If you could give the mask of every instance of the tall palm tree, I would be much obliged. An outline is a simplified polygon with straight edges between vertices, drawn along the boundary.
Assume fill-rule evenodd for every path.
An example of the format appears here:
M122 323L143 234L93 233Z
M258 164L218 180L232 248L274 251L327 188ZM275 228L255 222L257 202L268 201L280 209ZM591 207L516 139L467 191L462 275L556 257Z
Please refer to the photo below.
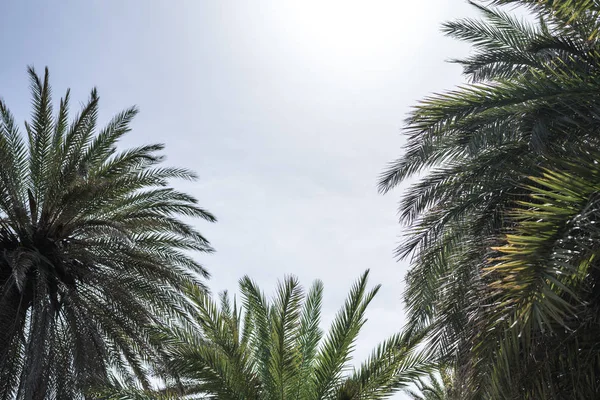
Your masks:
M379 345L365 362L347 373L358 334L366 321L365 312L380 286L367 290L368 270L360 278L352 288L344 305L335 317L328 333L324 339L320 326L323 285L317 280L306 295L295 277L288 277L278 285L273 301L268 301L254 282L247 277L240 280L242 299L241 308L224 293L220 299L220 306L206 293L193 286L188 287L188 295L195 311L194 327L174 326L159 328L157 334L170 358L166 369L180 379L166 389L154 393L131 389L116 390L108 399L168 399L180 395L190 399L303 399L383 399L389 397L429 368L428 352L417 352L420 337L409 332L394 335Z
M499 0L491 3L525 5L534 13L537 23L523 21L502 10L471 3L483 13L484 21L469 19L444 24L444 31L451 36L472 43L476 50L468 58L459 60L470 83L455 90L425 99L410 116L407 123L408 140L403 157L391 164L380 181L382 191L387 191L417 172L423 175L403 199L400 209L401 218L410 228L410 236L398 250L400 256L413 255L406 295L412 326L416 328L431 327L431 339L445 359L456 366L455 380L471 389L467 398L553 398L538 395L551 393L547 377L525 367L519 375L503 367L504 375L493 373L502 363L513 366L532 354L524 339L542 337L548 330L547 322L557 316L557 304L546 287L548 275L533 275L532 291L521 292L523 282L513 283L511 292L503 282L513 273L523 278L527 276L516 272L517 265L504 261L506 246L514 237L504 235L523 228L523 222L512 215L531 210L531 198L540 195L541 185L528 177L540 175L540 168L553 166L557 160L577 160L581 154L592 154L599 146L597 133L600 127L600 49L598 39L600 23L597 2L569 2ZM580 381L568 368L563 372L564 393L577 389ZM539 225L529 222L529 234L534 238ZM512 349L512 362L498 358ZM544 256L552 254L552 247L546 247ZM544 218L532 221L543 225Z
M196 217L214 222L214 216L198 206L196 198L168 187L171 178L195 179L194 173L182 168L160 167L162 145L147 145L118 152L115 145L130 129L130 122L137 113L135 106L119 113L101 130L97 130L98 96L95 88L81 111L69 123L69 90L61 100L58 110L54 114L47 68L42 78L30 67L33 113L23 136L5 103L0 100L0 399L81 399L83 387L106 383L109 371L137 379L147 386L147 360L156 355L145 326L151 323L160 323L183 312L185 305L181 300L181 288L190 281L200 286L207 273L188 251L212 251L209 243L199 232L181 220L179 216Z

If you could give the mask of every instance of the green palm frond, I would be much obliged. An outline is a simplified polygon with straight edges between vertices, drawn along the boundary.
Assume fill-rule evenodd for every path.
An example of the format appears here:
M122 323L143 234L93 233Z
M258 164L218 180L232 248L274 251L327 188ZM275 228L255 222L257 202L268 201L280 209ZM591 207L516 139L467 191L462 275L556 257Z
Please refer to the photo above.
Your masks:
M475 54L463 60L452 60L464 67L464 73L474 82L496 79L508 78L527 73L531 67L538 68L543 66L544 58L530 50L533 43L548 38L539 27L517 18L502 10L490 8L471 2L484 16L484 20L468 19L444 23L442 30L446 35L473 44L476 50Z
M301 304L304 294L296 277L290 277L278 285L277 292L271 310L272 325L270 359L270 374L274 379L274 386L279 389L276 397L283 400L292 397L294 393L294 387L291 383L295 379L302 361L297 345L300 326Z
M563 24L574 24L579 20L594 14L600 13L600 3L596 0L508 0L492 0L491 3L501 5L522 5L529 8L534 11L548 17L552 17L559 18ZM592 31L595 35L598 31ZM590 35L589 38L595 37Z
M411 383L429 371L434 365L430 363L434 358L431 350L425 350L417 351L417 346L423 343L424 332L417 334L409 329L404 332L393 336L378 346L373 352L367 361L362 364L360 368L355 371L351 379L352 382L356 382L357 393L361 393L361 398L376 399L382 399L386 398L401 388L407 387Z
M308 398L315 390L316 382L312 379L313 369L315 365L319 346L323 333L320 327L323 290L323 285L321 281L316 281L309 290L302 308L298 330L297 341L297 347L299 362L296 371L295 381L290 384L290 399L298 400Z
M315 398L320 399L327 398L339 383L343 369L350 360L350 355L354 348L354 344L360 330L366 321L364 315L367 307L380 288L379 284L367 293L367 284L368 272L367 270L352 288L343 308L338 312L326 337L317 355L315 369Z

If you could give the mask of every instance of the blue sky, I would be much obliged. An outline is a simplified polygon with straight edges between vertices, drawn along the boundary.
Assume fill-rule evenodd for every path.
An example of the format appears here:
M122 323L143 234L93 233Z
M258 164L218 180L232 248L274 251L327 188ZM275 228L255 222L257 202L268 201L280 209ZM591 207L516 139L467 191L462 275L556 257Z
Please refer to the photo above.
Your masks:
M329 321L343 300L350 285L366 268L372 269L371 282L384 284L368 313L369 320L358 343L356 357L363 358L376 343L403 327L402 303L403 277L408 264L394 260L393 251L403 231L396 218L396 205L405 187L383 197L376 192L377 177L387 162L401 155L400 127L411 106L423 96L461 83L460 68L444 61L467 53L466 46L443 37L439 28L442 21L474 14L463 0L396 1L310 0L202 1L164 0L57 1L7 1L0 8L0 37L4 38L0 74L0 94L22 122L29 114L29 97L26 65L33 65L40 71L48 65L56 98L70 86L73 99L84 102L92 86L98 86L102 121L122 109L135 104L142 110L123 146L154 142L166 143L167 164L192 168L202 177L196 184L175 184L197 196L203 206L220 218L216 225L200 223L199 228L211 241L218 252L199 256L212 275L209 285L213 291L236 290L239 277L248 273L269 292L284 274L295 274L308 286L316 277L325 281L325 320Z

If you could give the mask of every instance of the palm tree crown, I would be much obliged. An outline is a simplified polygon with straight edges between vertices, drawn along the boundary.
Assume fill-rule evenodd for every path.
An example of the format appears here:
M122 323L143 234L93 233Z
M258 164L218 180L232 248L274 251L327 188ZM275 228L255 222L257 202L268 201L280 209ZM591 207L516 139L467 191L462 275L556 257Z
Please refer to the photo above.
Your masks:
M334 319L329 332L324 338L320 326L323 284L317 280L306 295L295 277L289 277L279 284L274 299L269 302L253 281L246 276L239 282L243 301L240 307L225 294L221 295L220 306L206 293L193 286L188 287L188 295L195 309L195 321L192 327L174 326L159 328L155 338L165 345L169 357L167 371L179 378L172 386L158 393L142 392L131 389L117 391L111 399L167 399L179 394L191 399L199 398L230 399L303 399L385 399L404 387L419 374L428 370L428 353L416 351L419 335L399 334L392 336L378 346L367 360L346 375L356 339L365 321L365 311L380 287L367 290L368 270L352 288L344 305Z
M194 197L170 188L168 182L172 178L195 179L195 174L185 169L158 166L164 158L156 154L163 145L147 145L117 153L116 144L130 129L129 125L138 109L130 108L116 115L105 128L97 131L98 97L95 88L81 111L69 123L69 90L60 101L58 112L54 114L47 68L42 79L30 68L33 113L23 138L5 102L0 102L0 399L82 398L83 387L105 383L109 370L125 376L135 376L146 386L145 358L154 353L145 326L152 322L161 323L170 315L181 314L180 287L191 281L200 286L208 272L190 256L189 251L212 251L204 236L179 219L180 215L214 221L214 217L198 206Z

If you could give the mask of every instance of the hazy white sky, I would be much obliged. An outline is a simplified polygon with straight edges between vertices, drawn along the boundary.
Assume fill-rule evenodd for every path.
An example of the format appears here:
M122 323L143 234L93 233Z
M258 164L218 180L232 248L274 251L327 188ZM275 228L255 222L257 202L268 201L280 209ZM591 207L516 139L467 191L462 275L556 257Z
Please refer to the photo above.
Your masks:
M49 66L56 98L71 86L73 98L84 102L92 86L98 85L102 120L135 103L142 109L124 146L152 142L164 142L169 164L191 168L200 174L201 182L178 186L192 193L219 218L218 224L198 226L218 250L214 255L200 257L213 276L209 284L214 292L237 289L238 278L247 273L269 291L284 274L296 274L308 286L314 278L325 282L324 312L327 323L341 304L351 284L367 267L372 270L371 282L384 285L368 312L369 320L357 345L356 359L362 359L376 343L403 327L402 303L403 277L408 264L394 260L393 251L402 233L395 214L402 189L383 197L376 192L377 177L387 162L401 155L400 127L410 108L423 95L461 84L460 68L444 61L467 53L466 46L443 37L439 29L441 21L472 15L474 11L464 0L390 1L319 0L191 1L108 0L47 2L41 1L5 1L0 7L0 35L4 39L0 72L0 93L21 122L29 115L29 94L25 65Z

